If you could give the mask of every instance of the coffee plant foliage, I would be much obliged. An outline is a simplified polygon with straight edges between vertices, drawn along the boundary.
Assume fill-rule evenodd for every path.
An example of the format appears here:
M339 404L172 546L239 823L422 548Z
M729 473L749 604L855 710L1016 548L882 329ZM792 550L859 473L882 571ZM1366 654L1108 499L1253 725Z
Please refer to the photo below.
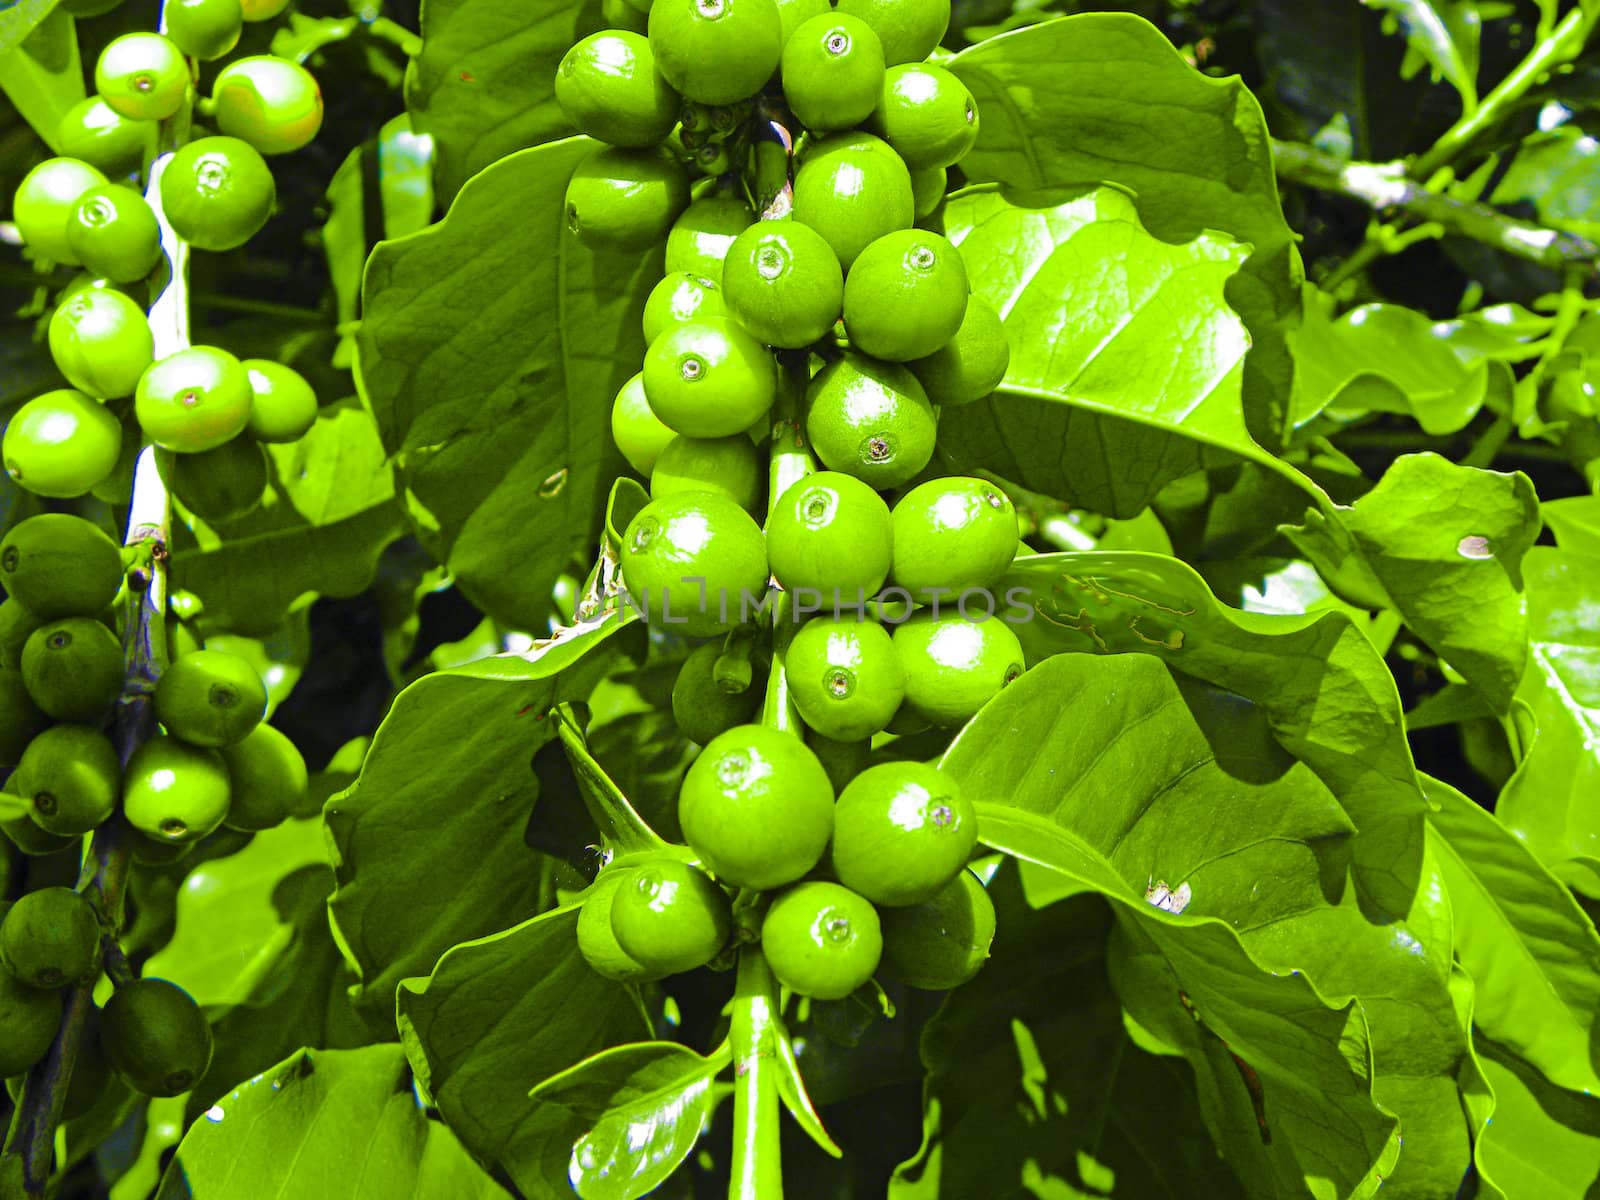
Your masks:
M1596 0L789 0L376 0L18 0L0 7L0 411L7 473L0 475L0 1064L0 1197L227 1198L1039 1197L1576 1200L1600 1190L1600 128ZM869 73L872 116L809 129L849 93L843 66L818 107L776 35ZM947 128L905 98L915 84L963 110ZM796 176L843 161L822 201ZM872 203L847 208L849 171Z

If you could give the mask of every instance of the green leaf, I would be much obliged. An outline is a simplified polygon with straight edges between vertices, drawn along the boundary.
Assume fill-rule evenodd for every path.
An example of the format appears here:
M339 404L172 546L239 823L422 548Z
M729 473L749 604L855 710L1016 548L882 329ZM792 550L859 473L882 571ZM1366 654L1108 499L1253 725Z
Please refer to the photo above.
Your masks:
M1527 137L1517 145L1491 195L1492 204L1508 206L1529 205L1541 223L1592 238L1600 236L1600 144L1579 125L1573 124Z
M189 872L177 897L176 928L171 941L148 961L149 973L179 984L202 1005L224 1007L247 1003L287 983L274 977L311 920L325 922L325 902L334 882L320 820L296 820L256 834L245 848L234 854L204 862Z
M986 707L959 735L942 761L978 805L980 840L993 848L1055 871L1111 900L1128 944L1119 993L1136 1018L1182 1049L1200 1078L1201 1108L1213 1136L1252 1194L1365 1195L1388 1173L1397 1152L1393 1122L1374 1105L1366 1070L1371 1051L1360 1007L1329 1004L1304 973L1273 974L1251 957L1240 937L1252 929L1325 905L1324 888L1338 890L1344 870L1324 876L1328 853L1350 828L1311 772L1274 761L1259 724L1240 712L1194 712L1162 665L1141 656L1094 661L1065 655L1035 666ZM1199 1035L1182 1004L1188 1003L1260 1078L1273 1142L1260 1142L1253 1101L1234 1064ZM1159 909L1144 890L1153 878L1175 888L1188 885L1189 905L1181 918Z
M474 603L508 627L542 629L554 583L571 558L592 551L607 490L622 465L609 437L609 402L642 357L641 307L662 266L659 254L597 254L577 244L564 222L563 190L574 165L594 143L573 139L511 155L474 178L439 225L377 248L367 268L357 373L420 524L420 532Z
M1529 653L1521 562L1542 528L1532 481L1523 473L1506 474L1459 466L1435 454L1423 453L1398 457L1374 489L1349 508L1335 510L1336 531L1320 513L1310 513L1306 527L1284 531L1329 576L1351 569L1344 556L1353 552L1365 573L1397 609L1406 623L1502 713L1509 707Z
M65 9L25 2L0 15L0 85L25 120L53 151L59 149L58 130L63 114L86 96L76 34L76 22Z
M1594 800L1600 793L1600 630L1593 615L1600 600L1600 556L1536 546L1524 560L1531 655L1517 697L1530 706L1537 731L1525 757L1496 804L1497 817L1548 867L1590 896L1600 897L1600 815Z
M421 25L423 52L412 60L406 79L405 101L417 131L433 136L437 146L436 184L442 198L448 203L472 176L515 151L567 135L573 129L554 99L554 71L567 49L596 26L587 7L540 0L429 0Z
M1397 855L1389 836L1411 845L1410 825L1425 806L1403 732L1399 701L1392 676L1366 637L1345 616L1333 612L1302 616L1242 612L1222 607L1191 568L1176 560L1152 554L1084 552L1037 556L1016 560L1003 582L1015 629L1031 663L1064 651L1154 654L1174 669L1256 703L1279 744L1318 774L1363 833L1356 845L1358 880L1369 891L1381 892L1396 913L1407 910L1418 868L1414 854ZM1370 835L1372 860L1361 858Z
M942 1197L985 1197L993 1200L1118 1195L1184 1200L1197 1195L1226 1200L1246 1195L1224 1160L1218 1156L1200 1114L1192 1072L1173 1059L1147 1053L1129 1037L1120 1005L1106 978L1104 958L1109 913L1100 901L1083 896L1034 911L1023 900L1011 869L1002 867L988 886L999 917L992 957L974 980L953 992L922 1034L922 1055L925 1066L923 1143L916 1155L896 1169L889 1200L938 1200Z
M1100 660L1065 654L1040 662L998 696L953 743L944 760L976 800L1032 813L1075 835L1118 873L1124 893L1138 894L1155 879L1189 887L1191 914L1218 918L1242 933L1321 907L1342 887L1351 824L1322 781L1278 746L1258 708L1240 697L1172 674L1151 656L1127 655Z
M634 1200L652 1191L671 1175L692 1149L711 1116L715 1101L713 1081L732 1059L727 1049L707 1058L677 1043L649 1042L612 1047L535 1086L530 1097L541 1105L564 1110L585 1130L572 1147L568 1179L582 1200Z
M1510 830L1448 785L1430 779L1427 792L1441 806L1427 818L1434 835L1430 840L1456 914L1456 952L1476 987L1475 1025L1486 1035L1507 1045L1560 1087L1600 1092L1596 1047L1600 1045L1600 935L1566 889L1550 876Z
M1239 384L1249 335L1224 299L1225 281L1239 269L1248 251L1226 238L1209 233L1172 245L1145 233L1133 200L1118 190L1091 187L1074 193L974 191L948 201L944 211L945 232L963 251L974 291L988 299L1004 318L1013 352L1007 378L995 397L945 413L945 441L987 468L1061 500L1123 518L1137 515L1166 483L1205 462L1205 447L1263 458L1245 427ZM1201 443L1200 447L1171 446L1173 436Z
M1482 344L1481 327L1459 322L1434 322L1421 312L1393 304L1360 305L1332 321L1327 302L1308 303L1305 322L1288 337L1296 365L1293 410L1298 424L1324 412L1339 420L1374 412L1411 416L1429 436L1444 436L1464 429L1487 403L1510 405L1513 388L1511 368Z
M1561 550L1600 558L1600 496L1589 495L1570 497L1547 501L1541 503L1541 516L1554 535Z
M352 1050L296 1053L275 1068L237 1087L190 1128L163 1178L156 1200L235 1195L291 1197L315 1195L320 1200L342 1200L346 1197L445 1196L467 1200L508 1196L465 1152L447 1125L429 1119L413 1091L410 1070L396 1045L380 1044Z
M1493 1094L1493 1116L1485 1128L1476 1155L1482 1175L1510 1200L1540 1200L1557 1197L1591 1195L1600 1172L1600 1101L1593 1096L1561 1089L1505 1047L1481 1037L1477 1041L1483 1075Z
M1053 20L988 40L957 55L949 65L970 87L982 114L981 136L961 168L972 181L995 180L1021 190L1113 183L1133 195L1145 229L1164 242L1184 243L1212 229L1254 249L1243 270L1230 283L1227 299L1244 320L1254 342L1242 375L1245 406L1252 432L1271 447L1288 429L1293 366L1284 338L1299 319L1303 270L1279 201L1266 124L1255 99L1239 79L1213 80L1193 70L1161 31L1140 17L1118 13L1089 13Z
M1445 80L1458 92L1464 109L1470 113L1478 103L1477 80L1481 23L1475 0L1362 0L1369 7L1394 15L1404 33L1409 47L1408 60L1401 73L1409 79L1418 69L1415 59L1427 64L1435 81Z
M556 734L548 711L562 699L583 697L612 662L611 637L629 621L617 616L583 633L536 648L526 656L503 655L425 677L401 692L377 732L355 784L329 800L323 813L336 848L338 887L329 904L335 928L361 980L355 1004L376 1028L388 1024L395 986L405 976L425 974L448 947L510 926L534 914L539 890L538 858L523 836L539 793L530 763L535 751Z
M335 297L339 326L354 328L358 315L362 275L370 249L381 239L400 238L424 228L432 221L434 202L432 186L433 139L413 132L409 116L403 113L383 124L376 138L352 150L335 173L326 190L329 215L322 229L322 244ZM344 333L333 364L346 369L354 362L355 340L353 333ZM381 228L368 230L368 196L375 187L377 192L376 215L381 216Z
M571 1195L567 1174L574 1143L588 1127L567 1109L528 1098L529 1088L603 1049L649 1033L630 989L593 973L576 946L576 905L545 914L491 937L457 946L441 958L429 977L402 981L397 1000L402 1042L428 1095L471 1151L503 1167L530 1200L560 1200Z
M236 633L260 636L277 629L291 606L319 595L348 596L358 594L370 583L381 551L403 531L404 518L395 498L394 482L371 418L353 398L323 408L310 432L296 443L267 446L272 470L261 508L211 528L193 521L194 541L179 544L172 556L173 584L199 595L211 621Z

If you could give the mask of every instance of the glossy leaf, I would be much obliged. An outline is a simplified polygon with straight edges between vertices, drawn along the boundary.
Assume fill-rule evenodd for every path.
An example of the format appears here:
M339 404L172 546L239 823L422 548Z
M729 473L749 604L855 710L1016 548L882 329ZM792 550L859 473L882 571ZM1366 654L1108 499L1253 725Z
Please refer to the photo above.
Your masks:
M298 442L268 446L270 469L266 492L259 509L211 528L195 522L193 542L179 541L171 559L174 584L200 596L209 620L236 633L263 636L281 625L290 606L321 596L352 596L370 584L381 551L403 531L403 516L395 498L394 482L369 415L353 399L323 407L312 430Z
M609 439L609 401L642 357L641 306L662 265L656 254L598 254L578 245L565 225L563 195L572 167L595 145L584 138L513 154L476 178L437 226L378 247L367 268L357 370L388 453L394 456L423 540L449 567L460 589L488 614L513 628L543 629L555 581L573 557L592 551L606 492L622 464Z
M0 85L19 113L52 150L58 149L57 131L63 114L86 95L74 19L63 9L35 3L22 3L0 13Z
M543 0L530 4L517 0L431 0L421 22L423 48L408 70L405 92L407 106L417 131L433 136L437 145L436 184L447 204L471 177L510 153L567 135L572 127L554 101L554 70L569 46L599 25L585 8Z
M1538 500L1529 477L1461 467L1435 454L1411 454L1399 457L1372 491L1329 519L1312 512L1305 528L1285 531L1331 581L1354 569L1396 608L1408 625L1481 692L1497 712L1506 710L1523 672L1529 649L1521 562L1540 531Z
M1475 0L1363 0L1368 6L1393 14L1405 36L1412 55L1426 63L1434 79L1447 81L1459 94L1463 106L1468 112L1476 108L1478 95L1477 82L1481 21ZM1417 68L1409 63L1402 73L1411 75Z
M1519 146L1504 175L1499 178L1492 194L1493 203L1506 205L1531 204L1541 222L1593 238L1600 235L1600 155L1600 145L1578 125L1570 125L1530 137Z
M335 928L361 980L356 1003L371 1022L388 1024L395 986L404 976L425 974L449 946L515 925L533 914L539 889L538 859L523 834L539 793L530 763L535 751L556 734L547 712L562 698L581 698L609 664L610 638L627 623L619 619L526 656L503 655L425 677L401 693L377 733L355 784L328 801L324 815L336 848L338 887L329 904Z
M923 1033L922 1056L926 1069L923 1146L898 1168L889 1193L890 1200L927 1200L966 1195L1012 1200L1041 1195L1103 1195L1114 1180L1117 1194L1159 1197L1202 1195L1223 1200L1247 1195L1222 1158L1216 1155L1200 1113L1193 1075L1183 1062L1150 1054L1131 1040L1105 972L1104 951L1110 920L1104 903L1086 896L1033 911L1024 902L1011 869L1002 869L988 886L999 918L992 957L973 981L954 991Z
M582 1200L634 1200L654 1190L673 1172L693 1148L710 1117L715 1100L712 1081L731 1061L726 1051L708 1058L674 1042L648 1042L612 1047L537 1085L530 1096L541 1105L565 1110L584 1131L573 1145L567 1178Z
M1249 250L1213 233L1176 246L1146 234L1133 201L1119 190L1100 188L1063 192L974 191L946 203L945 232L961 248L975 289L1003 316L1013 355L1003 389L988 400L950 410L942 421L944 440L980 465L1041 492L1118 517L1136 516L1166 482L1199 466L1208 448L1247 456L1259 453L1246 430L1240 395L1242 361L1249 343L1245 328L1224 300L1224 287ZM1200 446L1167 445L1174 434Z
M1224 708L1215 693L1190 701L1161 664L1140 656L1094 661L1066 655L1039 664L1007 689L961 732L942 761L979 805L979 839L991 847L1058 872L1111 900L1129 945L1119 993L1144 1025L1163 1026L1200 1076L1201 1107L1210 1130L1249 1189L1269 1194L1294 1185L1328 1197L1371 1187L1397 1155L1392 1123L1374 1104L1366 1071L1370 1045L1360 1008L1326 1002L1305 974L1275 975L1252 958L1240 937L1265 924L1324 906L1327 880L1316 842L1343 838L1350 826L1310 771L1275 759L1262 722ZM1226 1054L1216 1056L1197 1033L1182 1004L1188 1002L1256 1073L1270 1098L1273 1143L1258 1143L1252 1100ZM1171 916L1146 899L1152 876L1173 886L1188 883L1192 898L1182 917Z
M177 925L171 941L149 961L149 973L181 985L202 1005L225 1007L246 1003L262 995L310 921L325 922L324 902L334 882L320 820L298 820L256 834L245 848L234 854L204 862L187 875L177 898ZM279 988L290 981L278 976Z
M1279 743L1318 774L1362 830L1419 813L1424 805L1407 744L1399 730L1400 710L1392 678L1367 639L1342 615L1281 616L1236 611L1220 605L1193 570L1177 560L1149 554L1084 552L1019 558L1004 580L1008 602L1020 607L1014 627L1031 663L1063 650L1107 654L1132 652L1157 656L1174 669L1245 697L1257 705ZM1392 862L1366 879L1376 887L1384 875L1398 869L1396 911L1408 906L1411 885L1402 877L1415 866Z
M1561 1089L1505 1047L1479 1037L1478 1046L1483 1075L1493 1094L1493 1114L1478 1149L1478 1163L1485 1178L1510 1200L1589 1194L1600 1177L1600 1098Z
M1431 322L1426 315L1396 304L1364 304L1331 321L1323 303L1308 304L1305 323L1288 337L1296 365L1293 407L1296 423L1304 423L1320 412L1341 420L1375 412L1411 416L1428 435L1441 436L1463 429L1487 403L1509 404L1514 381L1509 367L1486 352L1476 329L1459 322Z
M1185 62L1162 32L1140 17L1121 13L1087 13L1047 22L992 38L959 54L950 65L972 91L983 116L979 140L961 166L969 180L995 180L1023 190L1112 183L1133 194L1144 227L1161 240L1180 244L1212 229L1254 249L1244 269L1230 283L1228 298L1249 329L1254 345L1242 375L1244 404L1252 432L1274 445L1288 429L1293 365L1283 338L1300 317L1302 268L1279 202L1267 128L1258 103L1238 79L1207 79Z
M594 974L577 949L576 938L577 906L542 915L497 935L457 946L442 957L428 978L404 980L397 999L401 1038L424 1089L469 1150L503 1167L527 1196L540 1200L571 1196L567 1174L574 1143L587 1127L566 1108L528 1098L530 1083L554 1076L606 1047L634 1040L648 1033L630 989Z
M1433 849L1456 912L1456 952L1476 986L1475 1022L1484 1035L1502 1042L1563 1088L1600 1092L1600 935L1566 889L1540 867L1524 845L1492 816L1445 784L1430 780L1428 792L1441 806L1429 816Z
M248 1193L281 1196L313 1195L326 1200L404 1196L449 1196L469 1200L485 1200L508 1196L466 1153L447 1126L428 1117L413 1090L410 1070L396 1045L379 1043L356 1050L296 1053L272 1070L245 1082L216 1104L189 1129L164 1177L156 1200Z
M1548 868L1592 897L1600 897L1600 814L1593 799L1600 794L1600 633L1593 615L1600 598L1600 556L1537 546L1527 555L1528 617L1531 646L1528 668L1516 695L1531 707L1536 729L1532 744L1498 802L1496 814Z

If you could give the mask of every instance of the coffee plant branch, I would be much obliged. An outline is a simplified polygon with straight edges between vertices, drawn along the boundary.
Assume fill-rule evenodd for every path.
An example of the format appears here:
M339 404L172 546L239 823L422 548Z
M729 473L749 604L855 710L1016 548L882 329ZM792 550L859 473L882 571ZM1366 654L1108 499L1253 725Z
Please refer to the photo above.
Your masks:
M1413 219L1440 227L1445 233L1468 238L1555 271L1577 270L1590 279L1600 273L1600 246L1584 237L1520 220L1479 202L1461 200L1429 190L1408 177L1404 163L1347 162L1306 145L1275 141L1273 147L1275 168L1280 180L1358 199L1380 213L1399 212Z
M171 499L153 446L146 444L137 458L124 542L126 619L124 623L125 686L116 711L114 738L123 765L156 730L151 696L168 656L165 621L168 599L168 547L170 543ZM25 1195L32 1198L46 1195L56 1131L93 1006L94 974L70 992L57 1037L49 1052L27 1075L5 1146L5 1153L21 1155ZM174 150L188 140L193 98L193 86L186 101L160 128L155 155L146 165L146 198L158 220L169 275L148 312L157 361L190 345L189 302L187 283L189 247L174 231L160 203L160 177ZM119 813L96 830L81 872L80 888L96 909L101 921L103 953L125 974L117 939L124 917L124 903L131 862L130 830Z

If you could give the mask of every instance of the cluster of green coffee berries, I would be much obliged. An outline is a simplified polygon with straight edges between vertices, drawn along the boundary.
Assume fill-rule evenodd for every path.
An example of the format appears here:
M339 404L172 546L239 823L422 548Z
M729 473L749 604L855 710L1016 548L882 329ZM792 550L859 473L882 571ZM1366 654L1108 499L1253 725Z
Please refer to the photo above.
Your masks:
M109 732L128 674L112 608L124 578L122 551L96 525L69 514L43 514L20 522L0 543L0 583L8 596L0 608L0 770L12 769L5 790L27 802L27 811L0 824L0 829L25 853L43 854L68 848L120 812L138 837L134 858L146 862L172 861L221 825L248 832L268 828L287 818L308 786L305 762L290 740L263 721L268 699L261 677L245 658L222 651L196 647L176 655L155 686L152 705L162 731L142 742L124 765Z
M303 376L266 359L241 361L217 347L195 346L155 359L156 345L143 305L129 293L159 282L165 260L160 220L138 186L156 148L158 126L186 105L195 86L195 61L217 59L234 48L243 21L277 14L282 3L241 5L239 0L186 0L166 5L168 33L129 33L108 44L94 69L97 93L65 113L57 135L65 155L46 160L25 176L14 197L13 218L26 247L42 262L79 266L85 272L65 289L49 322L48 343L56 366L70 385L33 398L12 416L0 450L7 471L20 486L45 497L72 498L98 490L122 499L141 437L177 454L168 482L198 517L222 520L258 503L269 475L261 443L295 441L314 423L318 401ZM161 163L158 189L162 212L177 237L201 250L226 251L242 245L264 225L275 203L275 184L264 157L303 147L320 129L323 107L316 81L300 64L272 56L248 56L223 66L197 110L222 132L187 141Z
M27 892L14 902L0 901L0 1077L9 1080L14 1098L19 1094L20 1077L47 1053L56 1036L63 1014L63 990L95 980L101 969L102 925L94 906L84 894L65 887L46 887ZM169 981L151 978L121 981L103 1007L92 1009L64 1100L63 1118L79 1117L97 1102L113 1071L135 1090L148 1096L175 1096L190 1089L206 1072L213 1053L213 1037L203 1012L187 992Z
M673 690L673 714L687 737L703 746L678 797L684 852L615 861L602 872L580 915L579 944L596 971L634 982L714 963L732 946L758 938L778 979L797 994L826 999L849 995L880 968L918 987L956 987L980 967L995 929L992 905L966 864L976 845L975 814L953 779L928 764L894 761L868 765L875 735L959 726L1024 669L1023 652L995 594L1020 547L1017 514L1003 490L978 477L929 477L940 407L977 402L1002 382L1011 357L1000 315L974 292L958 247L918 222L932 215L980 127L973 95L951 71L928 61L949 23L949 0L632 0L605 10L624 27L590 35L567 52L556 74L556 96L578 131L605 142L577 166L566 192L568 226L584 243L629 251L665 242L665 274L644 306L645 362L613 401L612 436L652 496L622 532L620 567L631 603L661 632L704 641L689 653ZM752 723L770 660L778 656L806 738ZM770 495L769 437L822 466ZM774 137L795 153L791 187L751 202ZM799 394L794 422L771 420L783 389ZM771 582L787 593L787 606L771 606Z

